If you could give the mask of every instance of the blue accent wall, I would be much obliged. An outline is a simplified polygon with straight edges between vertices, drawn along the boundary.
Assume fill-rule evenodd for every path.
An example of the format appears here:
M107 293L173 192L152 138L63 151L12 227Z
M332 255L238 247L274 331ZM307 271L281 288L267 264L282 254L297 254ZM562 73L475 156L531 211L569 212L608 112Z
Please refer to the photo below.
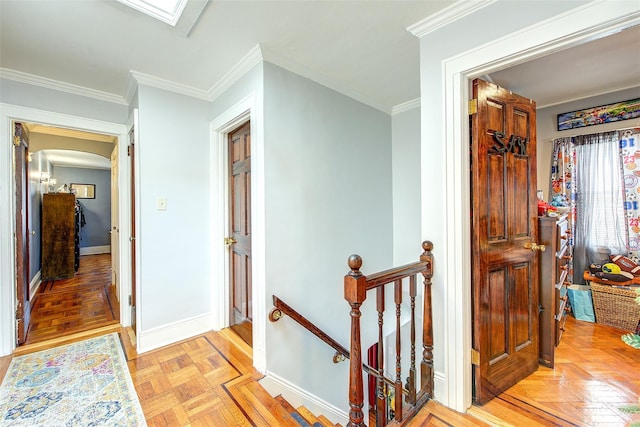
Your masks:
M83 208L86 225L80 230L80 248L110 245L111 211L111 170L91 169L58 166L53 168L53 176L57 181L56 188L65 184L69 185L73 183L86 184L95 184L95 199L78 199Z

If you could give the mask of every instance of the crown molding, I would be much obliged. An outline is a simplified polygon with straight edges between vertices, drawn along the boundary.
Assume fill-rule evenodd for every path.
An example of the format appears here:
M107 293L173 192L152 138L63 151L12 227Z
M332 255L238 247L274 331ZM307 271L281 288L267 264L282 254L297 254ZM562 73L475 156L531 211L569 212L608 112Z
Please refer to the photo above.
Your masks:
M131 102L130 96L132 97L135 92L135 85L132 85L132 79L138 84L142 84L153 87L200 99L207 101L211 100L208 93L202 90L150 75L132 70L129 70L130 78L127 87L127 100Z
M5 79L67 93L95 99L102 101L124 105L128 105L127 101L122 97L118 95L55 80L31 74L4 68L0 68L0 77Z
M216 99L255 66L263 60L262 47L258 44L251 49L239 62L216 83L208 90L208 98L211 102Z
M392 112L391 114L392 116L398 114L417 108L420 108L421 104L421 98L417 98L397 105L392 108Z
M415 36L420 38L428 34L448 25L453 22L464 17L497 1L497 0L461 0L448 7L408 27L407 30Z

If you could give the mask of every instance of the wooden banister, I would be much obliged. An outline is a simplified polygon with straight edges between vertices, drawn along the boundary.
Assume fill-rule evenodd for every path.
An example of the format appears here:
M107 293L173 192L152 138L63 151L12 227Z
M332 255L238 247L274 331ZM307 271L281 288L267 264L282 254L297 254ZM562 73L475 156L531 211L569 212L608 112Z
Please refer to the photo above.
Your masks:
M378 313L378 377L384 379L383 340L382 331L384 307L384 285L394 284L394 292L396 341L395 382L378 379L376 394L376 427L384 427L387 423L386 404L385 384L390 386L394 391L395 399L393 407L394 415L394 422L398 425L417 412L422 405L433 396L433 338L431 292L431 281L433 274L433 245L429 240L422 243L423 251L418 262L409 264L366 276L361 273L362 259L359 255L351 255L348 260L350 271L344 278L344 295L351 308L350 372L349 401L350 408L348 426L359 427L364 425L364 415L363 411L364 399L363 389L360 308L366 299L368 290L376 289L376 309ZM411 361L411 365L405 389L402 384L401 371L401 326L402 284L404 278L409 278L409 292L411 311ZM415 299L417 295L416 274L423 274L423 291L424 299L422 325L422 359L420 363L420 390L416 390L415 349L416 324L415 319ZM403 398L406 394L407 409L403 405Z
M274 307L269 314L269 319L274 322L280 319L283 314L285 314L330 346L335 349L337 353L346 359L349 359L350 355L348 350L306 318L273 294L273 303ZM333 361L336 361L335 356Z

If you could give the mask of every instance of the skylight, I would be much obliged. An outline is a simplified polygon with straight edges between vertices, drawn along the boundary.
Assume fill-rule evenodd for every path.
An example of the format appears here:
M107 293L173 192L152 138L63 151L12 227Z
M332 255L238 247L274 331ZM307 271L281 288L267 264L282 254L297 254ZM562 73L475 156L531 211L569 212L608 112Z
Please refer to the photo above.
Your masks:
M185 7L188 0L116 0L126 5L145 14L168 24L175 27Z

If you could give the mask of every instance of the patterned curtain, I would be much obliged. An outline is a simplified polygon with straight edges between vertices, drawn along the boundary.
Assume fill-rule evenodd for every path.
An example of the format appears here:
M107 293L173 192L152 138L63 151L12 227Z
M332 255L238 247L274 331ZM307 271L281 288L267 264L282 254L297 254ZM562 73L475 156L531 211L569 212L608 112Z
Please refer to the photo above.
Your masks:
M624 170L623 181L624 179L625 194L624 209L627 220L629 237L628 242L628 255L635 263L640 263L640 128L630 130L620 131L619 137L621 154L623 158Z
M574 238L577 194L574 178L576 171L576 153L573 138L559 138L553 141L553 148L551 162L551 174L549 196L550 202L559 198L569 207L568 216L569 228L571 229L571 233L569 237L569 248L571 251L574 244ZM569 264L569 275L567 279L572 283L573 281L573 265L571 261Z

